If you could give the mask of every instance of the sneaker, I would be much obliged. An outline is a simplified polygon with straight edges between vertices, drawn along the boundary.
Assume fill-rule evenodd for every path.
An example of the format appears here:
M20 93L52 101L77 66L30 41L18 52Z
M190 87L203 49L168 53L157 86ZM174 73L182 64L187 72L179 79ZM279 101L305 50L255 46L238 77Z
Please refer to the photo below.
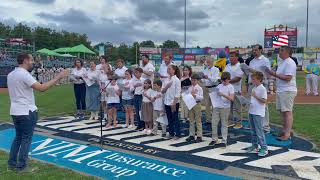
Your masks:
M150 135L152 132L149 128L146 133L148 134L146 135Z
M231 127L235 126L235 123L231 122L228 122L228 128Z
M240 129L244 127L243 126L241 123L236 123L236 125L232 128L236 129Z
M174 135L173 140L177 140L181 138L177 136L175 136Z
M197 137L196 139L196 143L199 143L203 141L202 138L203 137Z
M187 138L186 139L187 142L191 142L195 140L194 136L190 136Z
M30 167L28 166L22 169L17 169L17 173L35 173L40 169L37 167Z
M221 146L222 148L226 148L227 147L227 143L224 142L220 144L223 144Z
M136 129L134 130L140 131L145 130L141 127L136 127Z
M131 129L135 127L133 125L129 125L129 126L127 127Z
M245 151L248 153L253 153L251 152L258 153L259 151L259 150L257 146L253 145L247 148L245 148Z
M16 167L12 166L7 166L7 172L11 172L16 171Z
M79 116L79 120L84 120L85 119L85 115L84 114L80 114Z
M166 134L164 133L160 136L165 138L166 136Z
M290 141L291 139L291 137L279 136L281 137L277 137L277 140L280 141Z
M268 150L264 148L261 148L258 153L258 156L261 157L266 157L264 156L268 155Z
M166 138L171 139L175 138L173 137L175 136L170 135Z
M212 140L209 144L209 146L213 146L217 144L217 141L216 140Z
M149 130L145 129L141 132L146 133L147 133L147 131Z

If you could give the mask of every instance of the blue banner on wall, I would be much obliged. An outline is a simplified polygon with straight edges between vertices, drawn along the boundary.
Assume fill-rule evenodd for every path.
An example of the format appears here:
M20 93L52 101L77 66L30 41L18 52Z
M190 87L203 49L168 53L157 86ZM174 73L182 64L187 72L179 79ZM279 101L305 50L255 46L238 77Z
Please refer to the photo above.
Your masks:
M150 179L154 180L159 179L173 180L178 179L202 179L236 179L227 176L210 173L208 172L180 166L174 164L130 154L123 153L108 149L100 149L97 147L88 145L84 145L70 142L35 134L33 137L33 142L31 146L30 155L34 158L61 166L78 171L83 172L87 174L109 179ZM12 128L0 131L0 148L8 151L15 134L14 130Z

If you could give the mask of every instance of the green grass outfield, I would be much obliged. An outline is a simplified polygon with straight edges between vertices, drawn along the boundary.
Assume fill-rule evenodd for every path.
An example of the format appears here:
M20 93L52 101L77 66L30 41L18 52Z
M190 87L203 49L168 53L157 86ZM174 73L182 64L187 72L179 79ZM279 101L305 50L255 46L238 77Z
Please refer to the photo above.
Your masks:
M45 117L69 114L73 113L75 109L75 103L73 91L73 87L70 85L65 85L63 86L56 86L44 93L38 92L35 93L37 106L39 109L39 113L41 117ZM314 150L319 152L320 142L320 121L319 119L320 105L303 105L299 104L294 106L294 130L300 135L309 139L319 147ZM44 163L33 161L31 166L40 166L41 172L35 175L30 175L24 176L24 179L95 179L95 178L86 176L69 170L60 168L52 165L48 165ZM0 123L7 122L11 122L11 119L9 115L9 108L10 104L8 94L6 93L0 93ZM0 172L0 176L6 179L21 179L20 176L14 173L6 173L7 153L0 151ZM270 116L273 123L280 124L280 114L275 109L275 104L269 104L270 112ZM304 78L302 73L298 73L297 83L300 87L304 87ZM1 172L6 172L2 175Z

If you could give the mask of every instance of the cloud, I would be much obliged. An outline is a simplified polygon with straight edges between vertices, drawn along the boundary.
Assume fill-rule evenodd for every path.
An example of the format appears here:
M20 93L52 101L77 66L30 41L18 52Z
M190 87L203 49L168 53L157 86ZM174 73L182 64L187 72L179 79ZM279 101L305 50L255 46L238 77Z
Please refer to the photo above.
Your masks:
M180 0L161 0L163 1L155 0L147 0L149 1L141 0L130 0L135 7L135 12L137 19L148 22L151 21L158 21L166 25L173 30L180 31L184 29L184 1ZM200 9L193 8L188 6L187 11L187 19L188 31L196 31L205 28L207 28L211 25L205 23L208 23L209 16L207 13Z
M55 0L24 0L26 1L39 4L43 4L43 5L47 4L51 4L55 2Z
M56 15L48 13L43 12L36 14L37 16L42 18L45 19L50 20L61 23L61 22L66 23L76 24L81 23L89 23L94 22L82 11L71 8L66 12L65 13L60 15Z
M81 10L70 9L67 11L59 15L56 15L43 12L38 13L37 16L43 19L56 24L55 29L61 29L74 32L83 33L87 34L91 41L98 42L104 42L108 41L116 44L125 43L131 43L135 41L141 41L147 39L151 39L154 41L159 43L167 39L173 39L178 41L182 41L182 35L177 34L173 32L162 32L143 28L143 23L136 19L131 17L111 18L104 17L97 19L93 20Z

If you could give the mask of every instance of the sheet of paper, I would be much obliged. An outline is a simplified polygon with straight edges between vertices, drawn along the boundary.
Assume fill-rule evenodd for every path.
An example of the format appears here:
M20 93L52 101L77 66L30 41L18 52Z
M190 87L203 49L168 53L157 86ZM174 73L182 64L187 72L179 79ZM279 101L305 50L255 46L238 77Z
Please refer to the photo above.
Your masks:
M162 124L168 125L168 120L166 115L158 117L156 121Z
M90 86L94 84L94 81L93 81L88 78L83 78L83 79L87 85L87 86L91 87Z
M212 92L211 93L210 91L209 96L213 107L217 107L216 106L215 102L217 102L218 96L218 90Z
M241 70L246 74L249 74L250 72L250 68L247 64L243 63L241 63L240 66Z
M197 103L194 97L189 93L183 93L182 96L182 98L188 109L191 110Z
M237 97L241 105L249 105L251 103L249 98L243 97L245 96L236 95L236 99Z

